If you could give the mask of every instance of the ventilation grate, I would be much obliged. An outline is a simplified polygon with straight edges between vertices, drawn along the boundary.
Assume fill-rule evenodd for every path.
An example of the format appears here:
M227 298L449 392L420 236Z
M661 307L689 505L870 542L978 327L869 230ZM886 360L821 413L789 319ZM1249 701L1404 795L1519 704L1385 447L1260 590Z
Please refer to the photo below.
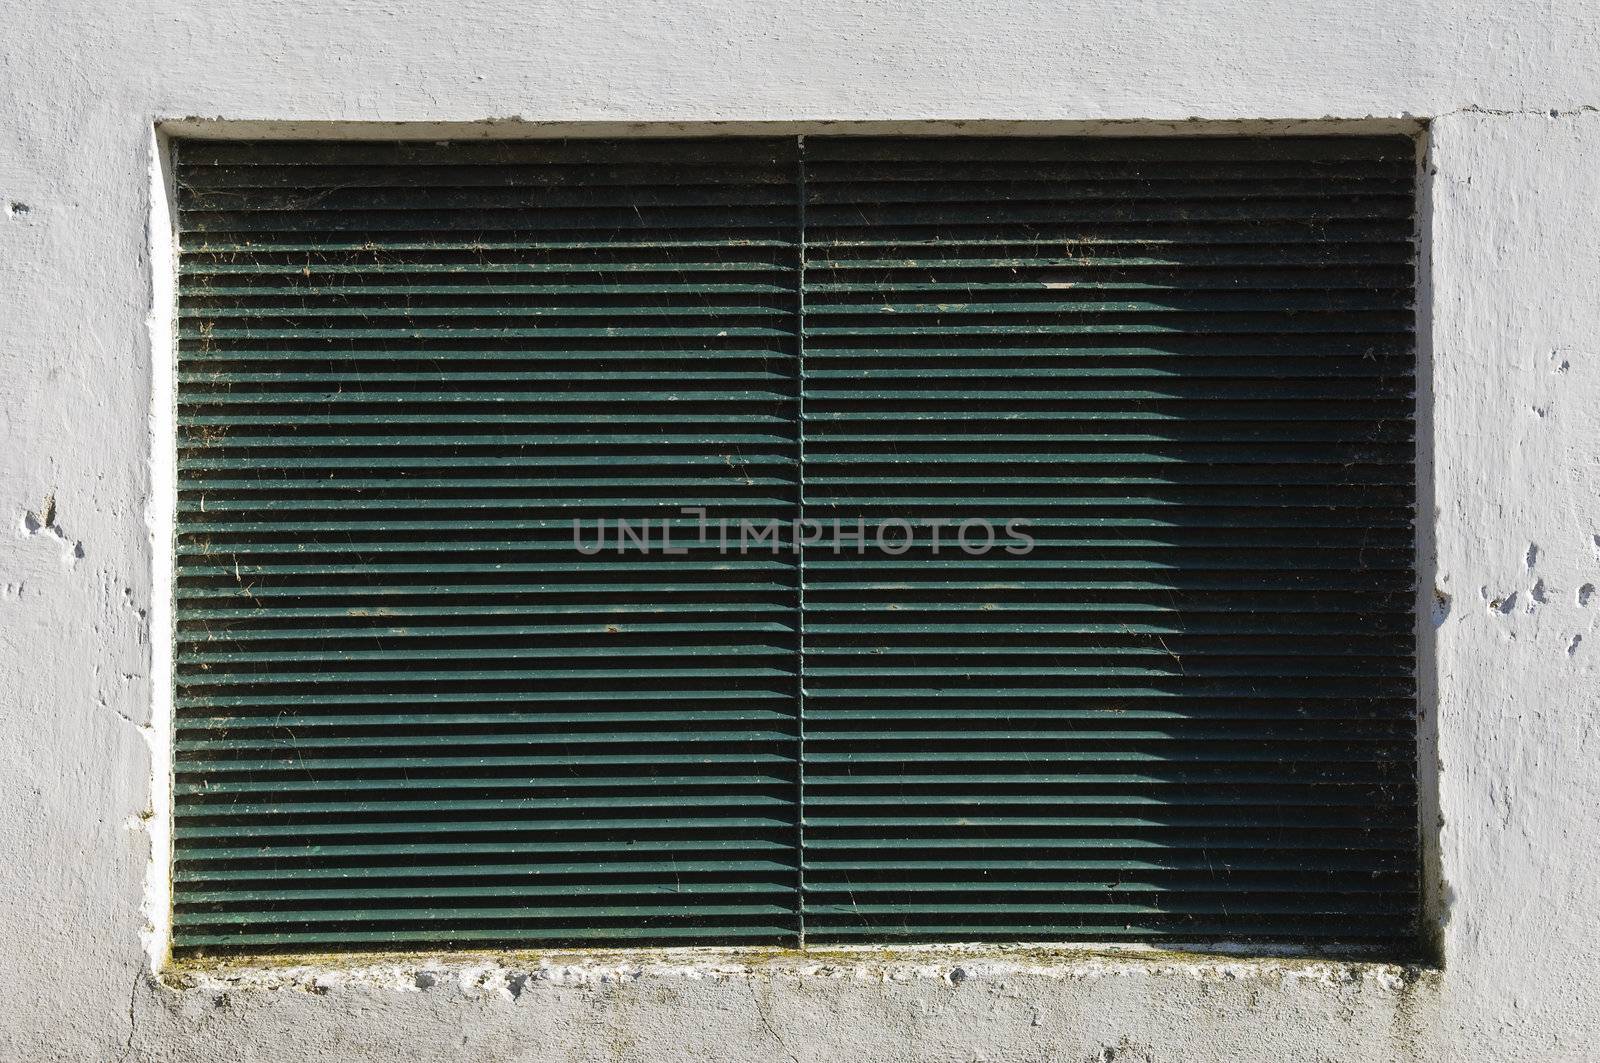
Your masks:
M796 198L792 141L396 145L181 143L177 163L181 217L176 946L247 950L791 939L796 931L796 563L792 554L726 558L713 551L616 553L616 520L687 539L685 506L704 506L712 519L787 516L797 499L795 396Z
M1407 941L1418 919L1414 656L1414 144L1407 138L942 139L814 137L425 144L180 142L176 150L180 238L175 947L183 953L498 946L950 940ZM823 538L803 549L721 550L716 527L816 520ZM617 519L645 532L651 549L617 550ZM833 520L867 532L867 549L833 543Z
M901 556L810 551L805 557L805 924L812 940L901 939L1401 938L1416 922L1412 618L1412 142L1385 140L828 140L806 141L805 506L809 515L963 521L974 552L996 531L996 548L971 556L948 527L936 554L929 529ZM1003 531L1010 519L1026 520L1032 548Z

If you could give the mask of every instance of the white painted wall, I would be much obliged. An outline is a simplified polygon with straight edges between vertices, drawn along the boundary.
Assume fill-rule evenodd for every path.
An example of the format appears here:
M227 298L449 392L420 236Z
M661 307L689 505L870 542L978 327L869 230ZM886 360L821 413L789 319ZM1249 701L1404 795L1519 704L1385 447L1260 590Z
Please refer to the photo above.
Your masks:
M1586 1060L1600 1057L1600 750L1596 655L1600 548L1600 9L1592 0L1353 0L1320 6L1291 0L871 1L855 0L121 0L11 0L0 11L0 716L3 732L0 921L0 1058L8 1060L998 1060ZM1443 973L1306 963L1018 953L743 958L665 955L399 967L151 978L142 940L146 867L165 809L151 789L154 691L165 682L150 640L166 584L145 520L169 470L150 426L167 290L152 263L154 123L180 117L309 121L547 122L1431 118L1431 420L1440 619L1423 623L1429 709L1437 726Z

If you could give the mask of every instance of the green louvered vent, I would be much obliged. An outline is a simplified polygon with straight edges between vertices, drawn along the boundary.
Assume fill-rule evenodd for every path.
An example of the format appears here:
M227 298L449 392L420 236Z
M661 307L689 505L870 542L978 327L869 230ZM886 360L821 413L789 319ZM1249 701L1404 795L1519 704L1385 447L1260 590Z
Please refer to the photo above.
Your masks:
M1412 143L1408 140L869 140L807 139L804 401L805 508L809 517L1028 518L1036 545L1026 556L923 546L898 556L808 553L804 562L806 922L809 939L1401 939L1416 923L1412 622L1413 552Z
M1404 942L1416 927L1413 575L1413 143L1406 138L930 139L815 138L403 145L182 143L177 153L181 237L176 948L215 951L502 945L953 939ZM999 533L993 550L971 557L947 527L937 556L924 523L906 553L830 549L723 551L681 507L705 507L712 518L874 522L985 519ZM616 518L652 520L650 553L615 550ZM688 553L660 552L660 518Z
M181 232L176 947L245 950L792 939L796 929L796 560L790 556L578 554L570 521L585 519L584 546L595 545L598 520L678 518L679 540L695 521L680 506L751 519L788 516L797 501L796 360L797 212L793 141L395 145L181 143L176 158Z

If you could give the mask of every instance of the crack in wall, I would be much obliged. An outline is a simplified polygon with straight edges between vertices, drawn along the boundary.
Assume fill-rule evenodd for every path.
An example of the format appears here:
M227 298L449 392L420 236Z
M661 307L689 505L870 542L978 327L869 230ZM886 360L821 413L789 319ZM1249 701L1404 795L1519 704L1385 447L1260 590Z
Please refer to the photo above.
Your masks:
M751 997L758 1020L764 1030L777 1046L787 1057L791 1063L799 1063L798 1057L790 1050L787 1044L773 1026L769 1015L761 1000L756 983L753 979L748 983Z
M1501 117L1546 117L1552 119L1568 118L1591 113L1600 113L1600 105L1584 103L1569 108L1531 109L1499 109L1470 105L1447 112L1434 117L1444 117L1456 115L1473 114Z
M128 1031L123 1050L118 1057L118 1063L125 1063L133 1053L135 1036L137 1029L136 1003L138 990L143 971L135 969L127 1009Z

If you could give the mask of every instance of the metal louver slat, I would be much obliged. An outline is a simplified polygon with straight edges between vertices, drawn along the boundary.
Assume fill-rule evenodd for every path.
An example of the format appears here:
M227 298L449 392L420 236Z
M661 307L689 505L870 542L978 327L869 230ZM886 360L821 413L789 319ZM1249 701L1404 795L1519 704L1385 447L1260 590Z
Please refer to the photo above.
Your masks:
M808 940L1402 940L1414 931L1417 903L1412 644L1412 142L1403 138L1080 140L807 138L803 358L804 510L816 521L948 520L937 554L926 528L897 556L821 543L803 557L805 922ZM964 552L953 522L990 521L999 541L985 553ZM1008 554L1005 521L1026 519L1032 550Z
M602 520L671 521L680 543L696 521L679 507L705 505L714 519L787 516L797 501L795 144L789 140L362 145L183 142L177 160L181 252L175 947L191 951L795 940L797 561L790 555L729 559L712 552L579 555L572 522L592 547Z
M903 940L1246 940L1403 944L1417 921L1414 604L1414 142L1404 137L881 138L829 137L375 144L184 141L175 149L180 240L174 947L184 952ZM723 550L687 506L736 522L818 521L823 539L794 549ZM681 554L616 550L617 518L670 525ZM910 548L879 549L873 532L884 521L913 524Z

